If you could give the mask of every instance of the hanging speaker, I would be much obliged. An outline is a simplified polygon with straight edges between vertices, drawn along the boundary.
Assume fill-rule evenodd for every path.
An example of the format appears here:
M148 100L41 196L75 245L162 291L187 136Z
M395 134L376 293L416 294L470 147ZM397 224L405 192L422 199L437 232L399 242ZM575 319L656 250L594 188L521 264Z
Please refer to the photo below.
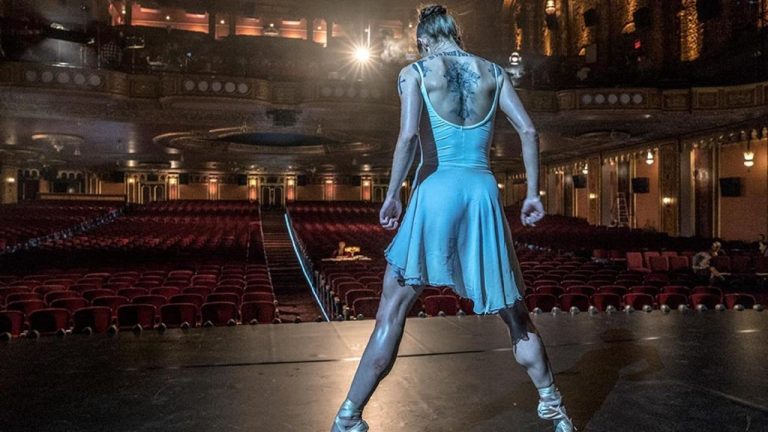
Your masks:
M705 21L715 19L721 15L722 11L722 5L720 0L699 0L696 2L697 14L700 21Z
M588 27L592 27L597 25L598 23L598 14L596 9L592 8L590 9L589 9L583 13L584 25Z
M651 18L651 13L650 8L646 7L641 7L636 10L633 14L633 20L636 28L650 28L652 23Z

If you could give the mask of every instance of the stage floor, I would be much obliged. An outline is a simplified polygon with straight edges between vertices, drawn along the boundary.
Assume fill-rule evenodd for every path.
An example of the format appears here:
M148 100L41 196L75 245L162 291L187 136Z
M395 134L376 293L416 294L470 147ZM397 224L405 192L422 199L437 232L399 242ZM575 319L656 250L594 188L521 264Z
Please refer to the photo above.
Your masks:
M129 332L113 337L72 335L63 339L17 340L0 346L0 390L0 431L198 431L328 432L334 415L345 394L374 321L311 323L168 331L162 335L150 330L138 337ZM581 431L717 431L768 432L768 312L748 312L664 313L541 315L534 318L545 340L560 387ZM384 380L364 413L372 432L552 431L551 424L539 420L535 413L537 398L534 387L514 361L504 325L496 316L408 319L398 361L388 378Z

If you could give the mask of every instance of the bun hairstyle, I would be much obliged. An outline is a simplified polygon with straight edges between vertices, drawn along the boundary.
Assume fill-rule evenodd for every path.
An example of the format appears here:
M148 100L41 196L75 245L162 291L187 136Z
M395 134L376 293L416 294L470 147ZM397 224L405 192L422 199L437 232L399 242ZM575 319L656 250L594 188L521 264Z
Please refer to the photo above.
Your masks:
M433 4L421 8L419 12L419 21L416 32L417 38L426 37L434 41L438 41L446 39L453 40L458 46L463 48L462 40L459 28L454 19L443 5Z

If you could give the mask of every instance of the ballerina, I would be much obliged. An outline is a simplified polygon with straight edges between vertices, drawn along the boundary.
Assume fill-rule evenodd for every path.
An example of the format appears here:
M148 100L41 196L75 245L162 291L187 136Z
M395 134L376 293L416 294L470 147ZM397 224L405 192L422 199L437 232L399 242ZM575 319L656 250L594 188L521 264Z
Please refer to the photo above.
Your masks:
M523 225L532 226L543 218L544 210L538 194L538 135L508 77L499 66L463 50L458 27L444 6L432 5L421 9L417 31L417 44L422 58L400 72L397 84L401 99L401 128L394 154L390 185L380 212L380 224L387 230L399 229L384 253L387 263L375 327L363 354L349 391L332 425L331 432L365 432L369 427L362 417L362 411L379 383L390 371L395 361L407 314L426 285L449 286L459 295L473 300L475 313L498 314L507 326L516 360L526 371L539 393L538 415L543 419L553 421L557 432L575 431L556 385L543 343L523 301L524 283L494 176L490 168L488 158L497 106L501 109L521 137L528 184L527 197L523 203L520 217ZM411 200L400 224L402 204L399 198L400 187L412 163L418 147L422 156L416 172Z

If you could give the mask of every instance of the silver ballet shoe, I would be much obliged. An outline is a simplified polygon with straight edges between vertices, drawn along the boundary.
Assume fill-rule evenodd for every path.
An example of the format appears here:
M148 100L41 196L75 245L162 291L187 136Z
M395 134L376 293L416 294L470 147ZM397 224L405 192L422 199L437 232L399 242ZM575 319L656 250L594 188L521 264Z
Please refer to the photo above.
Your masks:
M554 432L573 432L577 430L573 423L572 419L568 417L565 407L562 402L562 398L559 391L555 390L550 399L540 399L537 412L540 418L544 420L549 420L554 422Z
M361 417L362 411L351 401L347 398L342 405L337 415L334 420L334 425L330 432L366 432L370 429L368 425ZM355 421L357 422L346 427L342 422L343 420L351 421Z

